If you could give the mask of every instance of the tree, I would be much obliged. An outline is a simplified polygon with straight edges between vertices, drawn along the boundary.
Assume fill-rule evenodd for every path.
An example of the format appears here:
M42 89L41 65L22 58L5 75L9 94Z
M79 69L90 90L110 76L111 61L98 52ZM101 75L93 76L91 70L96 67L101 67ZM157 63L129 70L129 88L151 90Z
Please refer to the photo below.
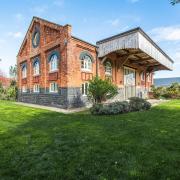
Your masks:
M13 66L10 66L9 71L10 78L15 79L17 78L17 65Z
M180 0L171 0L171 4L174 5L178 3L180 3Z
M93 78L90 82L88 90L88 97L93 100L93 103L102 103L103 99L104 101L111 98L117 94L118 92L118 88L114 84L113 85L111 81L107 79L105 80L100 79L99 77L94 77L96 78Z

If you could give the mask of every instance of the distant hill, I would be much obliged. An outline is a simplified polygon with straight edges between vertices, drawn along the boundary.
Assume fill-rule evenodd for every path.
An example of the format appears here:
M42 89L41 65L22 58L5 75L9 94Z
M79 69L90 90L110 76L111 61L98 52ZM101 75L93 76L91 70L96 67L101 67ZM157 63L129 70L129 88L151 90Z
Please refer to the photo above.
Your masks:
M154 85L157 86L169 86L173 83L177 82L180 83L180 77L176 77L172 78L158 78L154 79Z

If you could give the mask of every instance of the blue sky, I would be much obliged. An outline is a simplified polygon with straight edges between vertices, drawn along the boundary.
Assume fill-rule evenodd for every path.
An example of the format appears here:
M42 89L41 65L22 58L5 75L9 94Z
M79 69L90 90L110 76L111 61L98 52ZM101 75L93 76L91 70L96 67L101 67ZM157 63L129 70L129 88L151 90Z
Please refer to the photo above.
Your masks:
M175 62L173 71L162 71L156 73L156 77L175 77L180 76L180 4L173 6L171 5L169 0L105 0L22 0L16 0L10 1L2 0L0 8L0 57L2 60L0 63L0 69L7 73L10 65L14 65L16 62L16 56L25 34L33 16L38 16L63 25L66 24L71 24L73 29L73 35L95 44L95 42L107 37L130 29L139 26L172 58Z

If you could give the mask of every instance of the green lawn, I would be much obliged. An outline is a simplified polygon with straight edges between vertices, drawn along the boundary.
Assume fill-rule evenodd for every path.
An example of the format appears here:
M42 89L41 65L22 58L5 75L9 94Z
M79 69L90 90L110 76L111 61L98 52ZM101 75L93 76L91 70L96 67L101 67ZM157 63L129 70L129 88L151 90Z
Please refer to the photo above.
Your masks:
M138 112L114 116L93 116L87 113L81 113L66 115L54 112L26 107L16 105L10 102L0 102L0 180L13 179L22 179L26 180L31 179L48 179L52 180L57 179L70 180L79 179L98 179L103 180L108 179L151 179L162 180L180 179L180 100L175 100L170 102L157 106L146 112Z

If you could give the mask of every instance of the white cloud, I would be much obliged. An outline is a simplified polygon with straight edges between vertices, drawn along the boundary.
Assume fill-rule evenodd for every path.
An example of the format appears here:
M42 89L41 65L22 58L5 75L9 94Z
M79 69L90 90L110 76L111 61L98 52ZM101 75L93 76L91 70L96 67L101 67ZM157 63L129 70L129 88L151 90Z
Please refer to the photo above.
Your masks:
M131 3L136 3L140 1L141 0L130 0Z
M46 12L48 8L48 7L44 5L45 6L36 6L31 9L32 12L38 14L42 14Z
M120 25L120 20L118 18L111 20L107 21L111 26L116 27Z
M19 38L22 38L23 37L23 33L21 32L9 32L8 35L10 37L17 38L15 39Z
M180 40L180 25L176 25L174 26L158 27L151 30L150 33L155 40L158 41L176 41Z
M17 21L21 21L24 20L24 16L20 13L16 13L18 14L15 14L15 17Z
M0 39L0 47L4 47L3 46L5 42L5 40L4 39Z
M115 19L111 21L112 26L118 26L119 24L119 19Z
M64 4L64 0L55 0L53 3L55 6L62 7Z

